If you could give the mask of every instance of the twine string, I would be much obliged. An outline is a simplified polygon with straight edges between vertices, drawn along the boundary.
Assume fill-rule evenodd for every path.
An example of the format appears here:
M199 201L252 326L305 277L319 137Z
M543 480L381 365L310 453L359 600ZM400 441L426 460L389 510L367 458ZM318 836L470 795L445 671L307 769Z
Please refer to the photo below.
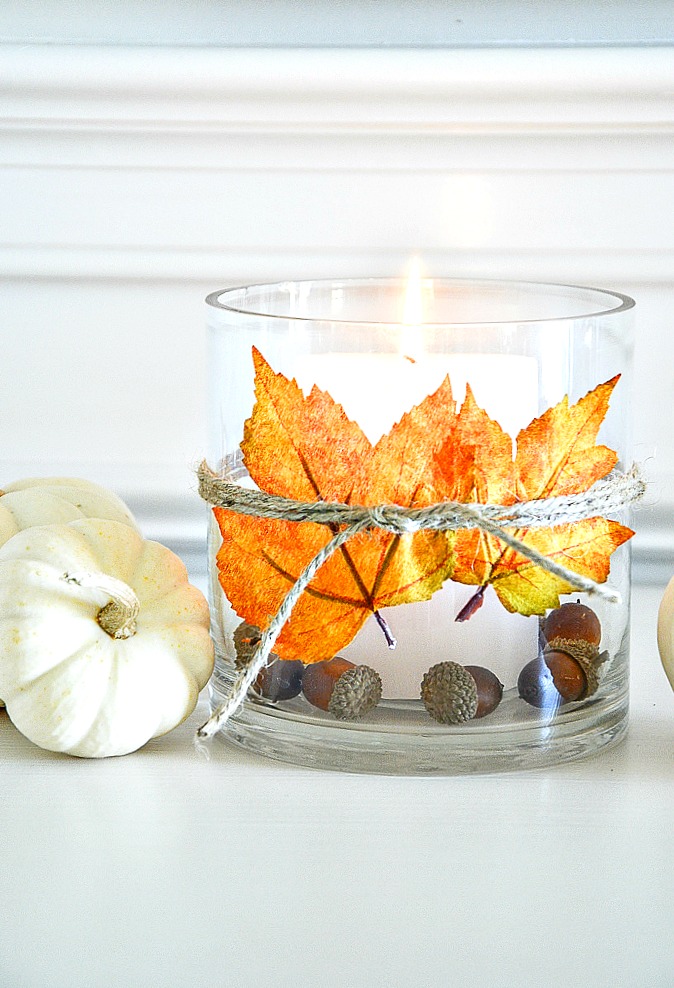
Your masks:
M208 503L246 515L298 522L308 521L328 525L350 525L366 520L366 527L383 529L399 535L413 533L423 529L438 530L455 530L461 528L485 528L485 522L515 528L552 527L619 510L643 496L645 485L635 464L627 473L615 473L597 483L587 492L539 499L506 506L445 501L423 508L406 508L392 503L370 507L322 501L304 502L242 487L218 476L203 462L198 471L200 496Z
M447 501L424 508L406 508L396 505L361 506L327 502L302 502L241 487L216 474L203 462L197 472L200 496L210 504L243 514L280 520L343 526L309 562L289 591L265 631L247 667L238 674L231 686L226 700L197 731L197 739L209 738L225 724L241 705L247 693L267 663L275 642L298 600L323 564L344 544L356 535L367 530L381 529L400 535L426 530L443 531L477 528L494 536L541 568L565 581L575 589L615 602L621 600L618 592L570 570L524 543L504 528L552 527L601 515L626 507L642 498L647 488L636 464L625 473L614 472L585 492L518 503L507 506Z
M304 569L285 597L278 610L263 633L259 643L249 663L243 671L239 673L232 684L228 698L197 731L197 738L202 739L210 737L229 720L242 703L249 689L253 685L262 669L266 666L276 640L301 595L321 567L340 546L367 527L363 521L341 530L318 552Z

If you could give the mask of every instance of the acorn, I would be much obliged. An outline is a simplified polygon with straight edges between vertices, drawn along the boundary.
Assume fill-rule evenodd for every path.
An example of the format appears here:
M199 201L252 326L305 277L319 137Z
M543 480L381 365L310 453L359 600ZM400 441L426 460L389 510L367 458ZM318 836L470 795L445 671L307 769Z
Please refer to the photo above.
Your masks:
M578 601L563 604L549 613L542 625L542 631L546 642L544 657L549 666L548 656L564 653L568 658L564 660L556 656L553 661L560 669L562 664L567 668L564 675L568 675L573 679L577 677L577 671L572 668L573 661L579 666L585 678L585 690L581 695L572 699L582 699L593 695L599 687L601 667L608 659L608 652L598 652L602 634L601 624L595 612L589 607ZM560 679L563 673L557 672Z
M547 663L548 657L553 654L563 653L579 666L586 679L586 689L581 698L586 698L593 695L597 691L600 682L601 668L609 657L608 651L599 652L597 646L585 641L561 638L552 638L543 652Z
M564 651L552 649L546 649L543 656L544 662L550 672L555 687L561 698L562 702L572 702L582 699L587 695L588 681L583 669L573 656Z
M538 656L523 667L519 675L517 685L520 698L535 707L542 709L555 708L563 702L560 694L555 686L551 672L542 657Z
M302 683L302 690L307 700L313 705L332 714L337 719L347 721L357 720L376 707L382 696L382 683L379 674L368 665L358 665L338 656L331 659L311 664L305 668Z
M472 675L475 680L478 692L478 705L473 719L479 719L493 712L500 703L503 695L504 686L495 674L485 667L470 665L464 667Z
M254 687L262 696L274 702L288 700L298 696L302 689L302 683L305 665L299 660L285 660L275 657L260 672L255 682Z
M502 700L503 686L495 675L487 669L477 666L463 666L453 661L445 661L432 666L423 677L420 690L421 698L430 716L440 723L447 724L456 724L484 716L493 711Z
M540 708L553 708L565 703L578 701L591 696L598 688L600 667L608 659L608 652L597 653L596 648L585 643L586 649L584 653L578 642L569 642L563 639L554 639L555 647L547 647L542 654L525 665L518 676L518 691L521 698L533 706ZM587 654L592 648L592 655Z
M267 664L260 672L253 686L261 696L274 702L292 699L301 692L304 666L300 660L284 660L272 652L269 656ZM262 634L260 628L245 621L239 624L234 632L233 637L236 653L235 664L238 669L244 669L250 662L261 640Z
M542 625L543 634L547 642L557 638L585 641L598 648L601 640L602 629L598 616L591 608L577 600L576 602L568 602L551 611L546 618Z

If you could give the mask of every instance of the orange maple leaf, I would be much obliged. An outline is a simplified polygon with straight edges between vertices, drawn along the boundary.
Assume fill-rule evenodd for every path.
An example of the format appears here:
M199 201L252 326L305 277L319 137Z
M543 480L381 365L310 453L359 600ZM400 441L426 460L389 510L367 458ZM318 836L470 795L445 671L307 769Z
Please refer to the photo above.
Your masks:
M454 440L444 443L435 461L445 485L442 497L469 502L512 504L516 502L585 491L614 467L618 457L612 449L594 443L607 411L610 397L617 382L617 376L589 392L572 407L566 397L518 433L516 454L513 461L510 437L476 405L470 389L459 413ZM525 615L540 614L559 604L559 594L572 591L572 585L531 562L528 558L487 533L475 529L458 531L455 546L456 559L452 580L484 587L492 585L505 608ZM568 568L601 583L608 578L610 554L634 534L629 528L600 517L554 527L514 530L515 538ZM479 593L464 615L468 617L481 601Z
M436 494L428 479L433 471L434 456L442 440L452 432L456 417L449 380L407 414L373 447L356 423L348 419L342 407L315 386L307 397L294 381L274 372L258 351L254 350L256 402L250 419L246 422L241 449L248 472L257 485L266 492L308 501L319 500L365 505L395 503L404 506L422 506L435 502ZM355 637L369 615L383 607L429 599L451 573L453 535L428 531L399 536L380 530L358 534L326 561L298 601L274 648L282 658L301 658L306 664L332 657ZM324 547L337 529L309 522L297 523L246 516L223 508L214 509L223 539L217 558L220 583L239 617L264 629L307 563Z

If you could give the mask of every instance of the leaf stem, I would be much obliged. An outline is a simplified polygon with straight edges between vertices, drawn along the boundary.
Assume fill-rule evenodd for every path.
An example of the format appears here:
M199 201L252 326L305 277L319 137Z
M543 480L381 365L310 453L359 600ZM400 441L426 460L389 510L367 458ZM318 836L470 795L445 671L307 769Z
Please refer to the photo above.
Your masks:
M393 635L389 626L379 610L374 610L374 616L384 635L389 649L396 649L397 641Z
M482 585L461 609L455 618L455 622L463 622L467 620L475 614L477 610L481 607L484 601L484 594L486 589L486 585Z
M374 601L375 590L369 592L346 546L342 544L339 548L343 558L368 608L371 609L384 635L389 649L395 649L397 642L388 624L379 611L375 608ZM317 498L322 499L322 494L305 457L298 451L302 467L309 482L315 491ZM383 569L387 569L399 543L399 536L395 536L393 542L384 558ZM339 533L339 525L333 523L329 526L334 538ZM380 579L383 573L379 573L376 580Z

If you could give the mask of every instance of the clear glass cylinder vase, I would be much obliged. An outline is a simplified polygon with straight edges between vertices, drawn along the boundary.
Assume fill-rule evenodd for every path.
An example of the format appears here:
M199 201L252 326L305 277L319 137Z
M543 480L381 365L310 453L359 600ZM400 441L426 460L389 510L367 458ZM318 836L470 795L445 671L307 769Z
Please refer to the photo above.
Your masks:
M216 475L241 486L301 502L329 505L327 521L251 516L230 508L213 508L209 534L210 593L217 658L211 693L213 709L225 702L269 623L306 565L345 525L330 506L398 506L409 513L441 503L515 505L582 494L628 467L633 300L617 293L572 286L466 280L393 278L282 283L225 290L208 295L210 398L209 462ZM614 601L580 590L478 526L395 531L375 526L350 538L322 565L297 601L273 648L269 663L220 733L226 740L269 756L317 767L387 773L445 773L506 770L561 762L600 750L621 738L627 725L630 573L628 507L614 504L610 513L565 520L545 515L538 525L505 527L516 539L569 570L617 593Z

